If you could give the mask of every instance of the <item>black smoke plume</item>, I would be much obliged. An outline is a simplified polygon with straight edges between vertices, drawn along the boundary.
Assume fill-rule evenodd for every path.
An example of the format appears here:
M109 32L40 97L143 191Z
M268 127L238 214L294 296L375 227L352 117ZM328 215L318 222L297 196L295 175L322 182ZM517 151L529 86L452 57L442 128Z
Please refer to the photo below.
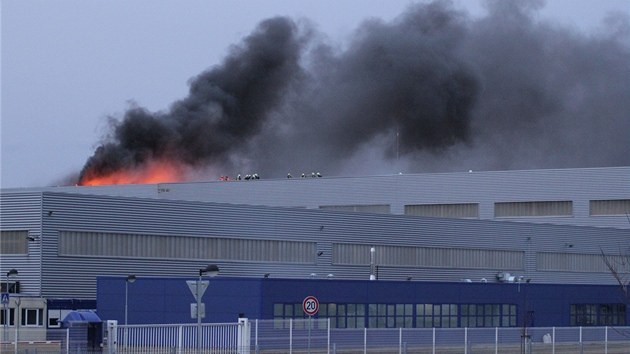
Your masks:
M109 141L99 147L83 168L79 183L90 177L107 175L120 170L139 168L154 159L173 161L195 167L225 161L242 144L260 132L266 117L282 98L284 92L301 70L299 63L302 44L295 24L287 18L276 18L262 22L254 33L247 37L240 46L232 48L231 53L221 65L203 73L191 80L189 94L186 98L173 104L168 112L152 113L138 107L128 110L121 121L114 123L113 136Z
M475 20L446 1L412 5L394 21L367 20L357 29L349 43L341 48L286 17L263 21L221 64L191 80L189 96L171 106L168 112L152 113L138 107L131 108L114 126L112 137L95 152L82 171L82 176L103 174L144 164L151 159L165 158L210 172L201 179L211 179L221 174L234 174L254 171L265 177L281 177L288 173L319 171L327 175L472 170L589 167L630 165L630 20L625 16L611 16L600 32L586 34L536 19L541 1L487 1L488 15Z

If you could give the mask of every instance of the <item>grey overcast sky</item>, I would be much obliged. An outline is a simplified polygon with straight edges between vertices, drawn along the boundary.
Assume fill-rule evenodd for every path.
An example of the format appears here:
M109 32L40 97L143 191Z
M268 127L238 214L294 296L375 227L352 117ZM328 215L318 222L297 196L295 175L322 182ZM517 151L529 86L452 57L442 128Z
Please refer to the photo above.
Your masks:
M430 1L366 0L242 0L220 1L211 0L155 1L1 0L1 111L0 188L48 186L72 182L110 131L108 117L121 118L132 104L153 112L165 111L188 95L190 80L205 71L221 65L233 46L242 44L263 20L276 16L286 16L300 24L316 30L320 41L340 54L357 42L357 30L365 20L380 19L382 24L392 24L414 3L426 4ZM594 55L583 60L600 60L599 53L610 48L605 40L591 42L589 38L617 36L620 60L602 57L622 66L620 81L621 91L619 113L630 121L630 115L623 91L629 81L627 60L630 0L538 0L527 2L535 8L530 14L532 28L550 31L555 44L571 43L572 53L579 53L582 45L599 46ZM448 144L449 150L430 160L422 146L389 149L389 157L409 152L403 163L373 163L372 157L376 152L353 144L343 160L358 173L434 172L475 169L582 167L628 164L628 159L579 163L530 163L514 164L479 162L483 149L474 138L462 139L467 147L458 150L458 142ZM283 159L288 163L270 162L279 171L275 175L252 160L258 158L268 161L275 152L254 152L250 149L229 157L229 163L221 162L226 174L248 173L247 168L256 168L272 177L280 177L288 173L310 172L309 165L298 165L304 156ZM499 27L484 32L482 19L489 14L484 0L454 0L446 7L464 12L463 26L473 26L472 35L501 31ZM351 172L334 164L326 166L326 152L321 152L322 159L312 159L313 169L329 175L345 175ZM211 169L197 179L214 180L221 172ZM367 133L366 139L389 139L387 134ZM474 51L482 51L473 43L483 43L483 37L475 41L463 40ZM485 85L475 102L493 101L483 95L489 90ZM466 61L463 46L456 49L457 62ZM628 136L618 147L630 156ZM481 116L490 112L476 109L470 114ZM611 144L611 141L587 141L583 143ZM329 97L320 97L320 102L335 102ZM627 125L621 122L621 133L627 133ZM527 38L546 38L542 33ZM488 44L486 50L494 51L494 44ZM338 80L330 79L337 86L344 85ZM589 124L607 125L605 120ZM533 161L543 161L534 153ZM484 61L475 55L477 65ZM310 72L323 72L324 67ZM378 161L388 160L379 155ZM539 154L546 154L544 146Z

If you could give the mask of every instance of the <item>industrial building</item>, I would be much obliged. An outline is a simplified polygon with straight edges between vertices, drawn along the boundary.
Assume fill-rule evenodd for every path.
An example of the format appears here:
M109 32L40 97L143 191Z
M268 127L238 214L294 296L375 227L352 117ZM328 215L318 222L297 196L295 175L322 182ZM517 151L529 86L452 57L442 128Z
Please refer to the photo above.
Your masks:
M446 306L456 317L435 321L460 327L473 323L463 317L474 307L488 305L493 317L506 315L506 326L520 325L531 309L524 295L525 288L537 300L536 311L547 313L534 325L628 324L625 306L601 253L618 260L630 249L630 167L609 168L482 172L354 177L319 177L109 186L8 189L0 191L2 291L10 288L13 310L19 298L43 299L38 306L11 312L14 325L23 313L32 332L55 324L71 308L95 308L120 320L120 301L127 274L138 277L132 291L138 297L140 289L162 288L171 280L182 286L173 292L188 291L184 279L194 279L200 268L212 262L222 269L216 283L230 290L247 283L258 307L242 311L264 318L303 316L291 310L304 288L326 293L325 304L353 308L355 326L429 323L420 318L425 306ZM370 305L409 309L408 319L371 319ZM133 320L145 324L152 316L144 318L134 311ZM175 306L182 309L191 299L181 299ZM11 268L19 271L15 277L4 277ZM160 292L145 296L159 302ZM358 288L370 295L354 297Z

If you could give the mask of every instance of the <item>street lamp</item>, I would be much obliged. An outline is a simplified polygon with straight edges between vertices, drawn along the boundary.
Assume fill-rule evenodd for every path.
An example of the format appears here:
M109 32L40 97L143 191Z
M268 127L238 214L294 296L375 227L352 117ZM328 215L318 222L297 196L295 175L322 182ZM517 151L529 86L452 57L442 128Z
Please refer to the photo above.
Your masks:
M4 334L4 341L9 341L8 337L9 335L9 324L10 318L9 314L10 310L9 303L4 304L5 313ZM10 288L9 290L10 285L9 280L10 277L14 277L18 275L18 271L15 269L10 269L6 274L6 292L9 293Z
M136 276L134 275L128 275L126 279L125 290L125 325L129 324L128 323L128 284L131 283L135 282L136 278Z
M128 275L126 279L125 286L125 318L124 322L125 326L124 331L124 348L126 348L128 344L128 330L127 326L128 320L128 283L132 283L136 280L136 276L134 275Z
M197 303L197 343L198 353L201 354L201 345L202 341L201 336L201 301L202 295L201 291L202 275L205 274L210 277L214 277L219 274L219 269L217 265L212 264L203 269L199 269L199 273L198 280L196 285Z

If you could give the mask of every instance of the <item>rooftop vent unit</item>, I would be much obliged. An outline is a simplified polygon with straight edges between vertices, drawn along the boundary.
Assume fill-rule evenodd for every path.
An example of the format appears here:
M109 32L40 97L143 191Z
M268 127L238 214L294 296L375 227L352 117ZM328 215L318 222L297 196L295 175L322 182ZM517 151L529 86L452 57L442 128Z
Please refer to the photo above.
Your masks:
M508 272L499 272L496 276L498 281L501 282L514 282L515 280L515 276L512 275Z

